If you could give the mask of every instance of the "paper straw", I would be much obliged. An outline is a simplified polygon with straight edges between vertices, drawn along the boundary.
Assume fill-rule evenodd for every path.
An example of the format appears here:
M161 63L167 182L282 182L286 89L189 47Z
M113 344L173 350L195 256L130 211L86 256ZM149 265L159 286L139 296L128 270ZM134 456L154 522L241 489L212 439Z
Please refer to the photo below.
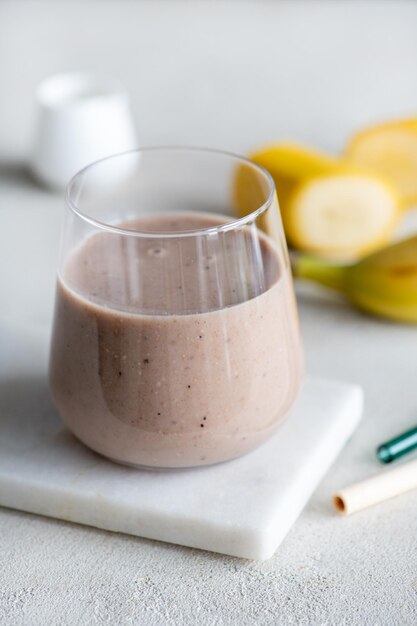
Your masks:
M402 464L394 469L385 471L368 479L346 487L337 492L333 497L333 505L339 513L347 515L351 514L378 503L411 490L417 488L417 459L406 463Z

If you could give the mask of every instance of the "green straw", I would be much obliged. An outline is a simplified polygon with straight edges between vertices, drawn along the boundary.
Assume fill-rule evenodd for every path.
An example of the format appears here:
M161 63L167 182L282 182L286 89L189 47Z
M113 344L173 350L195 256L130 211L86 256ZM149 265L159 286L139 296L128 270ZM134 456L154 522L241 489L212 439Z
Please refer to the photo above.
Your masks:
M376 455L379 461L383 463L389 463L395 460L417 448L417 426L416 428L411 429L382 444L377 448Z

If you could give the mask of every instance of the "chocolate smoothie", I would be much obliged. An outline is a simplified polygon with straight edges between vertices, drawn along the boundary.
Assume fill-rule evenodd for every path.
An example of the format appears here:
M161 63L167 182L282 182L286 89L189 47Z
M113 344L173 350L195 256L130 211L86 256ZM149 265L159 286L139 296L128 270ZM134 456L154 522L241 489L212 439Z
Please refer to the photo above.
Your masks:
M267 439L282 420L296 395L301 375L301 354L298 325L289 270L281 260L275 244L253 226L236 233L213 233L213 237L158 237L157 232L171 233L211 227L222 222L222 218L196 214L185 216L145 218L124 224L124 228L154 233L151 237L126 236L104 231L87 238L70 256L58 281L50 370L51 385L56 404L64 420L73 433L90 448L116 461L143 467L176 468L216 463L245 454Z

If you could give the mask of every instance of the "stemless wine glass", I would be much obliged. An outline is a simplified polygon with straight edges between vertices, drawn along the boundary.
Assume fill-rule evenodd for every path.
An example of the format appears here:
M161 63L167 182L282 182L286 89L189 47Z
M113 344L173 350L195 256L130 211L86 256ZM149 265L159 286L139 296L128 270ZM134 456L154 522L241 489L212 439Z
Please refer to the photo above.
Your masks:
M97 162L80 171L68 185L58 278L49 376L56 405L68 428L88 447L117 462L145 468L177 468L212 464L237 457L255 448L273 433L295 399L301 378L302 360L298 322L286 248L273 181L266 171L245 159L224 152L183 148L153 148L121 154Z

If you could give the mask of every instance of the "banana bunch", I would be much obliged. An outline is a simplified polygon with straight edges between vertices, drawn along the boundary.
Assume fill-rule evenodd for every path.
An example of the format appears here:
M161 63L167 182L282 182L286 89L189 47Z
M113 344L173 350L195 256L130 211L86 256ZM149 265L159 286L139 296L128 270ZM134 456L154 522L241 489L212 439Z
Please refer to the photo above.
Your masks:
M417 323L417 236L389 246L394 232L407 209L417 205L417 118L382 124L365 129L353 136L341 156L334 156L291 143L281 143L268 146L250 155L251 160L267 169L275 181L284 228L289 245L300 252L294 265L295 276L315 281L344 293L354 304L371 313L397 320ZM242 168L236 178L236 199L239 212L243 213L256 203L256 194L261 195L248 169Z
M313 281L336 290L344 295L354 304L366 312L382 317L404 322L417 323L417 235L376 251L352 264L335 264L324 259L305 255L295 255L292 259L293 274L297 277Z

